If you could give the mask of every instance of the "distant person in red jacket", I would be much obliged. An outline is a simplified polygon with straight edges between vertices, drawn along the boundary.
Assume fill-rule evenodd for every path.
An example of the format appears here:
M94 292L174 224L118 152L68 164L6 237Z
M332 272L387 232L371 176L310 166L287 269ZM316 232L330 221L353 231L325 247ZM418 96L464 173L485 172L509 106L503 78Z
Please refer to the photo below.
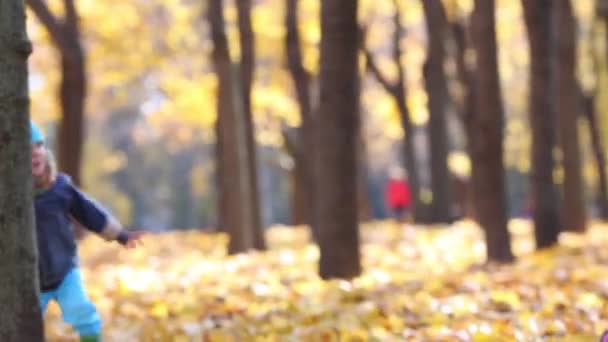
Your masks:
M410 187L407 181L405 173L401 168L395 168L390 170L390 178L387 184L385 195L386 195L386 201L391 212L396 220L403 221L409 217L411 209L411 194Z

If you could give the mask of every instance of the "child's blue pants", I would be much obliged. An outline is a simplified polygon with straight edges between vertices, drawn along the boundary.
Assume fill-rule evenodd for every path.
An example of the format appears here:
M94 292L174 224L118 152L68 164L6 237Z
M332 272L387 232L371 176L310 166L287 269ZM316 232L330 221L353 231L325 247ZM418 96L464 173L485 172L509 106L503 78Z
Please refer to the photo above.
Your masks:
M61 309L63 320L68 323L82 336L101 334L101 320L96 308L86 294L83 284L81 273L78 268L73 268L67 275L58 288L54 290L41 293L40 301L43 314L46 310L47 305L50 300L56 300Z

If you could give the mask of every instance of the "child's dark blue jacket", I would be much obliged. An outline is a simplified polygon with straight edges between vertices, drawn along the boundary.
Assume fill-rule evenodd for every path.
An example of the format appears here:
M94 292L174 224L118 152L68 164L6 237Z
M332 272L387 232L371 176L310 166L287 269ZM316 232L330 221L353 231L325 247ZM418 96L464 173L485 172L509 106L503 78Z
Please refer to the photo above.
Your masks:
M59 173L53 185L48 189L35 197L35 210L37 233L37 239L39 255L39 270L41 291L48 291L57 287L73 267L77 266L77 251L72 218L89 230L100 234L106 225L109 217L105 210L75 186L67 175Z

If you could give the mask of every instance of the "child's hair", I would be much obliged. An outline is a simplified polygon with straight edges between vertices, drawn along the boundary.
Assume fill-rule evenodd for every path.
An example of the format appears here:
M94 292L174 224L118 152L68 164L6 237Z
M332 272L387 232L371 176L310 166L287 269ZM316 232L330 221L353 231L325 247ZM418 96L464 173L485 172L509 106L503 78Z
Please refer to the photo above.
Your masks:
M52 183L55 179L57 175L57 170L56 161L53 152L49 149L45 147L46 150L47 160L45 168L45 173L41 178L36 184L37 187L46 187Z

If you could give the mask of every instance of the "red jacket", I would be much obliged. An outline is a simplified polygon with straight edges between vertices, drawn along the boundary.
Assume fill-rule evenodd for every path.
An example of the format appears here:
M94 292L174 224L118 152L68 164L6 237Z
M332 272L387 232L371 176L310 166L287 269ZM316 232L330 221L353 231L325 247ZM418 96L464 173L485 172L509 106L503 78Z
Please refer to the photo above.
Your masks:
M400 207L409 207L411 203L411 194L409 186L406 181L402 180L393 179L388 182L386 193L386 200L390 208Z

